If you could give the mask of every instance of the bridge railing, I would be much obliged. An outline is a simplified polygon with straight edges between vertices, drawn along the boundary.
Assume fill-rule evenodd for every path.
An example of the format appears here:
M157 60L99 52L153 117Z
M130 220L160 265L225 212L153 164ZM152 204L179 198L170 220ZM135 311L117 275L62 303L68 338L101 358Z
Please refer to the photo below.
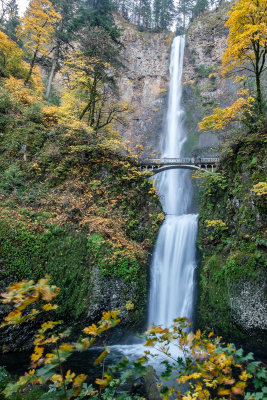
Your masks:
M219 163L219 157L184 157L180 158L169 158L149 159L145 159L140 162L140 165L168 165L187 164L191 164L195 165L202 164L215 164Z

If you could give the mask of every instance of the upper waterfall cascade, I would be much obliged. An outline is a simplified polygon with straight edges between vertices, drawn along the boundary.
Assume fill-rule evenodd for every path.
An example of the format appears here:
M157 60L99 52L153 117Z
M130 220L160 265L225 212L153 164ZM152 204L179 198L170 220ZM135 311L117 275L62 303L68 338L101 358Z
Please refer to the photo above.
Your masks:
M160 229L153 256L151 271L151 284L149 304L149 324L161 325L169 327L172 323L174 318L181 317L192 318L193 300L194 272L196 265L196 254L197 214L189 214L192 198L192 188L189 170L180 169L171 169L157 174L156 185L167 217ZM183 146L186 140L186 135L183 126L183 120L184 112L181 105L182 93L182 75L185 39L182 35L174 38L172 45L170 63L170 79L166 128L162 140L161 158L178 158L182 157Z

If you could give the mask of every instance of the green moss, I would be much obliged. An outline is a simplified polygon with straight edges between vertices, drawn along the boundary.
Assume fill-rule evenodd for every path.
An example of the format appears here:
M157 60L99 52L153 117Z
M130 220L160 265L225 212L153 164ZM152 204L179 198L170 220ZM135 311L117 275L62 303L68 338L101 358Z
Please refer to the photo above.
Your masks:
M128 252L123 251L120 247L116 246L109 242L104 239L103 235L95 233L88 236L88 247L89 253L94 264L98 266L102 274L108 276L119 277L123 278L126 282L132 282L137 286L138 276L140 272L140 264L136 256Z
M235 341L245 340L254 344L262 341L264 334L258 331L246 333L234 320L231 309L230 290L241 282L255 282L259 276L264 276L266 265L264 254L266 243L264 239L264 218L260 216L264 211L264 199L251 194L252 185L258 182L259 177L263 178L262 167L266 158L266 149L264 143L264 131L257 134L249 133L242 137L238 136L238 140L234 139L227 149L223 149L222 163L216 174L208 175L202 185L202 199L199 220L199 230L198 245L202 255L199 271L199 298L197 314L198 326L203 329L212 329L218 334ZM222 220L225 224L226 228L221 235L215 235L207 225L205 220Z
M47 232L41 233L31 231L21 224L11 225L4 220L0 221L0 235L2 259L5 268L2 273L2 279L6 282L25 279L38 279L47 274L51 276L52 283L61 288L61 290L57 300L60 305L60 310L61 316L69 316L69 318L77 318L85 311L88 304L88 295L90 291L90 263L87 248L87 240L86 235L71 232L66 229L57 227L51 227Z

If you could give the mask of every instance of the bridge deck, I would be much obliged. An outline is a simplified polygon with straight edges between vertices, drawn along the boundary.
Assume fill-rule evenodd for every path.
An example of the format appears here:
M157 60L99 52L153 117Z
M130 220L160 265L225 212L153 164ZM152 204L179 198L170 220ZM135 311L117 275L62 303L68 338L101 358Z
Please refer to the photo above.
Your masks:
M185 165L192 164L190 165L211 164L218 164L219 162L219 157L194 157L190 158L188 157L185 157L181 158L171 158L149 159L145 159L140 162L140 165L143 166L153 165L157 166L172 165Z
M214 168L218 165L219 161L219 157L191 157L193 158L186 157L181 158L171 158L151 159L147 159L143 160L139 163L141 170L147 170L152 172L155 174L171 169L187 169L196 170L200 169L206 171L210 169L213 173Z

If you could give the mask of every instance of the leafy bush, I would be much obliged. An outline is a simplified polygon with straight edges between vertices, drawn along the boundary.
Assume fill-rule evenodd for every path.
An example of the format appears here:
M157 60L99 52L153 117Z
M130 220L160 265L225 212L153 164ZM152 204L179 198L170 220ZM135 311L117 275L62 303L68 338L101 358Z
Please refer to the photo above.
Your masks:
M88 236L88 247L91 258L94 263L99 266L100 270L104 275L120 277L124 278L128 282L136 282L138 271L139 273L140 267L139 262L134 254L130 254L126 251L119 247L115 246L104 239L103 235L95 233Z
M213 69L212 67L207 67L203 64L201 64L196 68L197 70L197 74L199 78L208 78L211 73L212 73Z
M121 374L119 379L115 378L114 373L125 369L129 363L126 359L105 373L102 378L95 380L101 390L95 390L92 385L85 383L87 377L84 373L77 375L69 370L65 372L62 364L75 352L85 351L93 345L96 339L100 337L102 333L117 325L120 321L118 311L103 312L102 318L97 325L94 324L83 329L83 333L87 336L80 337L78 341L69 343L64 341L70 334L69 330L61 332L59 328L63 321L48 321L43 323L35 335L34 342L34 351L31 357L31 369L16 381L10 381L10 377L5 375L5 371L0 370L3 376L2 383L5 387L3 391L5 398L20 399L20 394L23 399L35 399L36 390L40 391L38 400L48 400L61 399L68 400L76 398L81 399L126 399L131 398L122 394L116 394L118 388L128 380L142 376L145 370L142 365L144 361L137 363L135 368L129 368L126 373ZM59 293L59 289L55 286L50 285L48 278L41 279L35 284L33 280L16 283L9 287L3 295L3 303L13 303L14 310L6 316L1 326L14 325L34 320L38 315L48 312L51 316L51 312L59 307L52 303L54 299ZM94 362L94 366L99 364L109 355L109 350L106 346L99 357ZM139 396L131 396L132 399L140 399Z
M23 173L20 168L18 164L11 164L5 171L3 175L3 179L0 183L0 191L1 189L7 192L11 192L16 189L18 190L22 188L23 188L24 184Z
M207 337L198 330L195 334L189 331L191 324L184 318L177 318L171 328L153 327L146 334L146 343L147 349L144 356L135 361L133 365L125 358L115 366L111 366L103 375L102 379L95 379L99 389L94 389L92 385L85 383L87 376L83 374L77 375L69 370L65 372L62 364L76 351L84 351L91 347L100 335L120 323L118 311L104 312L102 318L97 325L94 324L83 329L83 333L87 335L79 338L77 342L64 342L71 332L58 330L63 321L48 321L43 323L35 335L34 344L34 351L31 357L31 369L16 382L8 382L11 378L0 368L0 381L4 387L8 383L3 392L6 398L17 399L17 395L23 394L23 399L35 399L34 391L41 389L39 393L39 400L51 400L58 399L67 400L76 399L122 399L140 399L140 397L118 392L121 386L142 376L146 373L145 363L149 360L148 356L158 357L151 348L164 355L165 359L161 363L166 367L161 376L161 393L164 400L170 399L175 391L177 400L210 399L264 399L267 392L264 384L267 377L266 370L260 362L254 361L253 354L244 355L242 349L236 350L235 345L229 344L225 347L221 342L219 337L212 339L213 331ZM55 286L51 286L48 279L40 279L36 284L32 281L23 281L12 285L2 294L4 303L13 303L14 311L9 312L1 326L20 324L35 319L39 314L54 311L58 306L52 303L60 290ZM102 363L110 351L106 346L103 351L94 362L94 366ZM177 347L182 356L174 356L169 345ZM178 382L178 389L171 385L165 386L164 381ZM248 382L254 392L248 391ZM186 388L180 389L185 383L189 383Z

